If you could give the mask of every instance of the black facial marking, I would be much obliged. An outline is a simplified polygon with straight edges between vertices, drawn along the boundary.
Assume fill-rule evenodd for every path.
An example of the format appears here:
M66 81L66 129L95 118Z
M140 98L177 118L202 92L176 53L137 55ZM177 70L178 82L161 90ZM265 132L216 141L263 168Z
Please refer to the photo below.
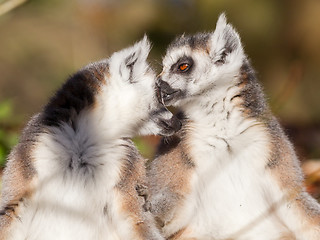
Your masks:
M163 101L165 104L167 103L174 98L178 97L183 95L182 91L178 89L174 89L166 82L161 79L158 79L157 82L157 86L159 90L159 96L161 104Z
M192 71L194 67L194 60L189 56L184 56L180 58L179 58L177 62L171 66L170 70L172 73L185 74L190 74ZM188 71L181 71L179 68L180 64L181 65L184 64L188 64Z

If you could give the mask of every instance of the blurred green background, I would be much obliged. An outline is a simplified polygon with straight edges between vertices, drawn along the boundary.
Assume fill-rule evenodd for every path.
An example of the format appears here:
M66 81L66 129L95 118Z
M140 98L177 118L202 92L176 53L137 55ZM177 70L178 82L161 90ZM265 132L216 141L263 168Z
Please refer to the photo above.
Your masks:
M44 105L48 99L69 75L88 63L108 56L113 52L128 46L137 41L146 33L154 44L149 60L158 73L161 68L161 59L169 42L178 34L214 30L218 14L225 11L229 20L239 32L246 50L264 87L273 111L279 118L293 142L302 161L320 158L320 20L320 0L138 0L58 0L52 1L28 0L10 11L5 12L5 6L18 0L0 0L0 165L4 166L6 157L12 146L17 142L17 138L26 121ZM146 157L152 158L157 141L155 137L136 138L136 143ZM318 185L320 177L313 180L309 177L310 182ZM312 172L320 161L312 161Z

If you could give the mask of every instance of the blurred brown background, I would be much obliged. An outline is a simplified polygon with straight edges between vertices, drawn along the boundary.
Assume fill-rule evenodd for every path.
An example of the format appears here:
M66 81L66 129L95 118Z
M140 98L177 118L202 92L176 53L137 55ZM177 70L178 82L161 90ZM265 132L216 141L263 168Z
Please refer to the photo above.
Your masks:
M247 53L251 59L259 78L262 82L274 113L278 116L290 138L295 144L298 154L303 162L304 169L308 175L306 182L311 193L319 199L320 193L317 188L320 184L318 168L320 155L320 0L314 0L142 0L58 0L52 1L30 0L5 13L2 11L8 2L14 2L18 0L0 0L0 165L4 166L6 156L12 146L16 143L20 130L31 116L40 110L54 92L70 74L88 63L108 56L113 52L128 46L137 41L146 33L154 44L149 61L159 73L161 66L161 58L168 43L178 34L214 30L218 14L225 11L229 20L239 32ZM151 159L157 142L157 138L148 137L135 139L137 144L145 156Z

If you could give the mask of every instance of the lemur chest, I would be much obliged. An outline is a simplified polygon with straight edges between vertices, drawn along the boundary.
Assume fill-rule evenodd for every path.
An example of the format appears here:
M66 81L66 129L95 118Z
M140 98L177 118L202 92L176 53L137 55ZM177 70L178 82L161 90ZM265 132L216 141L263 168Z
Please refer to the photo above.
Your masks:
M272 193L271 189L274 187L274 182L267 171L266 166L269 154L268 139L263 129L253 126L237 136L230 137L213 134L204 138L192 138L190 154L196 165L191 182L193 190L189 197L189 207L194 208L194 214L190 220L189 228L191 232L197 232L198 235L220 237L224 238L233 236L244 229L258 219L270 209L268 198ZM268 230L272 228L273 224L270 218L266 218L260 223L249 231L247 237L255 231Z
M86 162L80 163L81 159L76 159L73 153L64 151L63 147L52 144L50 145L44 141L51 147L49 148L44 145L39 146L35 152L36 166L38 175L35 182L36 190L33 194L30 199L26 200L25 204L21 210L20 215L21 221L18 221L16 227L19 231L14 232L12 239L25 239L26 235L30 239L104 239L106 235L110 239L119 239L117 227L124 223L120 220L119 213L123 202L119 191L116 186L119 182L121 178L121 174L123 154L108 152L104 148L92 150L93 154L87 151L87 155L83 155L84 160L86 157Z
M229 211L232 210L241 212L248 205L252 208L256 203L255 194L252 193L263 189L264 182L263 179L265 174L264 159L259 158L254 152L258 152L259 151L251 147L248 149L237 152L233 152L232 142L230 141L226 143L224 141L218 140L218 144L221 144L221 148L207 148L206 150L198 148L193 155L196 159L196 168L192 180L192 185L195 193L198 197L199 206L202 206L205 212L209 209L213 211L210 215L215 215L213 212L220 211Z

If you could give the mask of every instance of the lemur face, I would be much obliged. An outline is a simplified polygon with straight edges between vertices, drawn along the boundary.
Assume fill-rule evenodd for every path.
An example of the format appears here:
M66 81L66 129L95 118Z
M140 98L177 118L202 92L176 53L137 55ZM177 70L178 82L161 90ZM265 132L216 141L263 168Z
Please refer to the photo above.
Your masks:
M161 97L163 101L166 105L171 105L181 107L193 99L203 95L209 90L216 89L229 84L226 79L237 75L242 64L244 56L239 36L231 25L227 24L224 15L221 15L217 23L216 30L212 33L204 33L191 36L182 36L176 39L169 47L163 61L163 70L158 79L157 84L160 89Z
M167 136L171 135L180 129L181 125L179 120L157 99L156 92L156 78L155 74L148 64L147 59L150 49L150 43L145 36L144 39L129 48L123 50L112 55L109 61L110 67L110 75L106 81L110 80L110 85L106 88L107 94L103 94L109 98L103 102L110 103L106 109L110 110L110 114L113 114L115 121L117 121L119 126L122 126L123 131L128 130L128 134L134 135L138 134L143 135L148 135L153 134Z

